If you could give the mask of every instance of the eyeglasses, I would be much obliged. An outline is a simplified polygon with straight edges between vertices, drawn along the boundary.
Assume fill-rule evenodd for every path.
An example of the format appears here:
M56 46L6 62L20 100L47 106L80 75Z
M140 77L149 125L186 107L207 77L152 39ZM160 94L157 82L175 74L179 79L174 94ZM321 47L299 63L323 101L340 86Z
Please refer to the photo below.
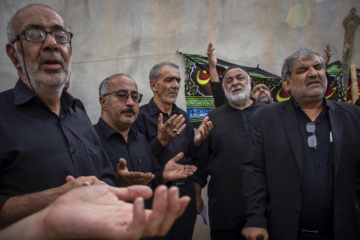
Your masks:
M111 94L115 94L115 95L119 101L124 102L128 99L129 96L131 96L132 101L138 103L140 103L142 99L143 94L142 94L135 92L134 92L130 94L127 91L123 90L119 90L105 94L101 95L104 97L107 96Z
M52 32L35 29L31 29L29 30L25 30L20 33L16 36L16 39L12 41L12 45L13 44L18 40L20 40L21 35L25 35L26 39L31 42L43 42L46 38L47 34L52 34L50 35L54 38L57 43L66 43L70 42L73 36L74 35L70 32L64 31L65 30L52 31Z
M317 138L315 134L316 126L314 122L309 122L308 124L307 122L306 129L308 133L312 133L314 135L309 136L308 139L308 146L317 149Z

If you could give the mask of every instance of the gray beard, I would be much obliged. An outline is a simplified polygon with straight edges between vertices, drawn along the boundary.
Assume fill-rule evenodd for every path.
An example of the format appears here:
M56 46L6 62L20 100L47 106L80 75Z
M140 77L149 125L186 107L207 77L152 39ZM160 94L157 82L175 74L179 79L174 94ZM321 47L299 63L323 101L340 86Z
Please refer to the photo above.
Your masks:
M246 102L249 98L251 93L249 88L246 89L242 91L244 92L242 92L235 94L230 93L230 94L226 91L224 91L227 98L229 102L237 106L244 106Z
M21 58L20 62L22 70L25 76L31 78L27 80L32 83L31 84L37 94L41 94L41 93L50 91L53 91L55 95L61 94L62 90L70 75L71 69L71 64L70 66L71 59L70 57L69 64L65 64L65 62L61 60L62 62L62 69L52 71L55 74L52 76L43 71L40 66L41 62L41 58L39 57L36 62L31 64L29 60L25 57L26 68L28 76L26 74L25 65ZM22 58L21 52L20 57ZM51 73L51 71L47 72ZM61 74L58 72L62 72Z

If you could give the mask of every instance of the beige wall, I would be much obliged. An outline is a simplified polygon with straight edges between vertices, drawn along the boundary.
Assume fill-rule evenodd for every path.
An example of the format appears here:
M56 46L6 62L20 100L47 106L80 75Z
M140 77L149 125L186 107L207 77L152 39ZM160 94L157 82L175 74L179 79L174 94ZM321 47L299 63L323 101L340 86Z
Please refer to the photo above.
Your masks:
M182 57L175 51L179 50L187 53L206 55L206 45L211 41L215 44L217 56L222 59L243 65L255 66L259 63L261 68L279 75L283 59L296 50L304 47L322 51L326 42L330 42L333 53L331 61L341 60L342 55L345 29L341 23L353 7L357 8L360 16L360 0L354 0L244 0L240 1L212 0L120 0L116 1L104 0L59 0L37 1L0 0L0 32L0 91L12 88L17 80L16 72L5 52L6 39L6 23L17 9L29 3L39 2L48 4L58 11L74 34L71 83L69 91L84 102L91 120L95 123L100 115L97 93L97 88L100 81L111 74L122 72L129 74L138 82L139 91L145 94L143 103L147 103L152 95L148 83L148 72L153 65L161 61L172 61L180 65L182 79L184 79L184 62ZM355 33L352 62L360 69L360 26ZM208 229L199 218L193 239L209 239ZM180 95L177 104L185 110L185 95ZM184 85L180 91L184 93Z

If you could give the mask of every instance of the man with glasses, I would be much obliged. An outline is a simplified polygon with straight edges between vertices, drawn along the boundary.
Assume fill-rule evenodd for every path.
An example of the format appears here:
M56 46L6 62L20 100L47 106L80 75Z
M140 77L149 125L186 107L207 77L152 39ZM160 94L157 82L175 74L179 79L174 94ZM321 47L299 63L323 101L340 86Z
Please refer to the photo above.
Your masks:
M100 83L99 90L99 100L101 107L101 116L98 122L94 127L100 138L103 147L113 166L114 170L117 174L119 186L125 187L137 184L140 185L147 185L153 188L161 184L185 178L192 175L196 170L196 166L182 165L176 163L183 157L183 153L179 153L172 159L167 162L163 169L161 168L152 152L149 144L144 136L131 127L138 115L139 109L139 104L142 99L142 94L138 93L137 85L131 77L125 74L115 74L105 79Z
M69 80L71 65L71 42L72 34L68 31L62 18L49 6L38 4L33 4L20 9L10 20L7 27L8 39L6 46L6 51L18 72L19 79L14 88L0 93L0 228L1 228L42 209L49 205L60 196L74 188L96 184L116 184L115 176L111 163L102 149L100 141L80 101L74 98L67 92L63 90L65 83ZM178 198L178 189L170 191L163 187L154 198L154 209L144 212L143 199L136 199L137 204L124 206L120 198L118 211L123 211L126 216L122 221L124 234L134 231L141 231L141 237L159 236L164 235L175 220L181 215L189 201L188 198ZM100 236L107 236L98 226L90 225L100 232ZM141 190L138 196L150 196ZM137 229L130 228L133 224L138 225Z
M359 184L360 172L360 140L359 136L360 128L360 109L351 104L329 101L324 97L327 86L324 62L318 53L309 49L301 49L285 59L282 70L282 86L291 96L290 100L276 104L272 104L254 114L252 121L252 133L248 157L243 166L243 188L247 209L247 222L243 230L243 235L248 239L255 240L259 238L280 240L297 239L337 240L344 239L360 239L360 188Z

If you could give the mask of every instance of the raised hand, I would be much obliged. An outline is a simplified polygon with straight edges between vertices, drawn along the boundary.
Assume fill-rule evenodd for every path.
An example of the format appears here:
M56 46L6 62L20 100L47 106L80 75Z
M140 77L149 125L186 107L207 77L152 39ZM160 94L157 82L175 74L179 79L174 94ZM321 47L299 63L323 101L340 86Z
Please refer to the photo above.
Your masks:
M195 135L194 139L194 143L196 146L200 146L203 141L207 138L210 133L210 132L213 127L213 125L211 121L209 121L209 116L205 117L198 129Z
M329 43L326 43L326 45L324 49L325 55L321 54L321 58L322 56L324 63L326 69L327 67L327 66L331 57L332 53L331 50Z
M209 66L212 67L216 67L217 61L216 55L214 51L216 49L214 48L212 43L209 43L207 51L208 58L209 62Z
M197 167L189 165L183 165L176 163L179 161L184 157L184 155L181 151L180 153L166 163L163 172L163 178L165 182L169 181L173 181L185 178L192 175L197 169Z
M163 116L160 112L158 120L158 136L157 136L160 142L163 146L167 145L170 142L185 129L186 125L187 124L183 124L185 120L184 116L181 114L178 116L175 114L171 116L165 124L163 122Z
M141 172L129 172L126 166L126 160L122 158L119 159L119 164L117 165L116 176L118 182L120 187L124 187L134 185L145 185L147 184L154 179L155 175L150 172L145 173Z

